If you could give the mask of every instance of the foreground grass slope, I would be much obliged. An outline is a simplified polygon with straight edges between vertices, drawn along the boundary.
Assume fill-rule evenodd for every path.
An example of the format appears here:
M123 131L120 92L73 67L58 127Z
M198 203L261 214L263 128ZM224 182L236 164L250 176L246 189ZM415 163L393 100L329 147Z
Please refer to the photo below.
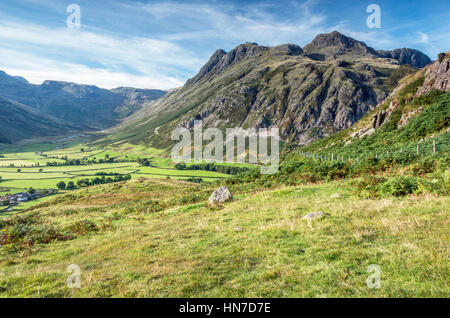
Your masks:
M23 215L35 215L35 224L30 226L50 227L71 233L73 237L68 240L4 247L0 251L0 296L5 297L228 297L420 297L446 297L450 294L449 281L448 243L450 238L448 211L450 200L448 196L439 197L430 195L377 199L361 199L347 181L286 187L244 194L235 189L236 197L234 201L222 206L208 206L206 200L212 188L208 185L194 185L180 181L142 179L114 185L105 185L77 191L52 203L45 203ZM65 282L70 274L65 271L70 263L79 265L82 272L82 289L69 289ZM371 263L381 267L381 289L369 289L366 284L367 268ZM313 211L324 211L331 216L308 223L302 216Z

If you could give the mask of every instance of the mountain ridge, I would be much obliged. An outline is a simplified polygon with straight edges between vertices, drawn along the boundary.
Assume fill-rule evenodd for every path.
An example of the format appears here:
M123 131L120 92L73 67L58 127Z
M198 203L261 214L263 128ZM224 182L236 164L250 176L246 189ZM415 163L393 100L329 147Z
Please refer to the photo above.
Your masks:
M272 47L261 46L249 42L239 45L228 53L223 50L217 50L201 70L181 88L172 92L155 102L151 109L143 109L134 116L108 131L111 135L99 143L120 142L147 143L159 148L166 148L170 146L170 133L177 127L192 128L195 120L203 120L205 127L214 127L223 129L234 126L262 128L279 127L281 136L284 141L305 144L349 127L388 96L400 78L418 69L408 65L409 60L403 59L403 66L399 60L380 57L380 53L361 42L332 31L328 36L318 35L311 45L306 45L303 49L293 43ZM330 47L335 53L318 59L314 54L328 53L321 49ZM325 45L330 37L332 42Z
M421 68L432 62L431 59L425 54L415 49L405 48L390 50L376 50L370 47L363 42L353 39L342 34L337 31L330 32L332 33L321 34L317 35L312 42L305 46L303 49L306 53L313 57L315 56L322 59L331 58L336 58L357 52L358 54L371 55L375 57L388 58L396 61L401 65L408 64L414 67Z

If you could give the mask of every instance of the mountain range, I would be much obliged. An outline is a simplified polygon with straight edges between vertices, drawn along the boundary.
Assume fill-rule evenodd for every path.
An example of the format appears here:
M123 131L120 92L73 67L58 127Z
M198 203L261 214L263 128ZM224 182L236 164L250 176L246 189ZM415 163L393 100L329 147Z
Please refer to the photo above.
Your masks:
M255 43L245 43L228 52L217 50L199 72L181 88L171 91L149 107L143 108L108 131L108 136L98 144L125 141L135 143L144 142L158 148L165 148L171 145L170 134L177 127L193 128L194 120L202 120L205 128L214 127L224 129L229 127L256 128L280 127L281 140L298 144L306 144L351 126L390 94L400 79L431 62L425 54L413 49L399 49L391 51L378 51L361 42L335 31L327 34L320 34L309 44L302 48L294 44L287 44L274 47L261 46Z
M255 128L280 127L280 134L283 141L299 144L306 144L349 127L389 96L401 78L417 71L431 62L429 57L417 50L403 48L390 51L375 50L364 43L336 32L318 35L311 43L302 48L294 44L287 44L274 47L262 46L255 43L242 44L228 52L217 50L195 76L187 81L183 87L166 92L158 90L142 90L130 88L107 90L96 87L63 82L47 81L40 85L32 85L22 78L0 73L0 97L11 110L8 115L0 115L2 122L14 116L18 112L46 116L51 127L62 133L66 130L103 130L105 137L96 143L104 145L115 142L145 143L158 148L168 148L172 143L170 137L172 130L178 127L192 128L195 120L203 120L204 128L215 127L223 129L230 127ZM21 134L8 135L10 123L0 128L0 135L5 140L14 141L21 138ZM36 119L36 125L29 129L33 135L40 135L42 131Z
M118 88L109 90L90 85L82 85L73 83L53 81L46 81L39 85L35 85L30 83L22 77L11 76L0 70L0 103L2 111L0 115L1 126L0 133L4 141L13 142L23 139L33 137L68 134L73 131L88 131L105 129L118 123L124 118L133 113L145 105L163 96L167 92L160 90L125 88Z

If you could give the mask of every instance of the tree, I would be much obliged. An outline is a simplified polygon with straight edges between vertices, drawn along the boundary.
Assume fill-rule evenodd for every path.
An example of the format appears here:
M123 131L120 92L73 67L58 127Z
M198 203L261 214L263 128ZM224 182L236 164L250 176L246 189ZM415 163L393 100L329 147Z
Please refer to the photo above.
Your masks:
M21 171L21 169L17 169L17 172L20 173Z
M28 193L31 194L33 194L37 191L31 187L28 189Z
M71 190L75 189L75 185L73 181L69 181L67 185L67 189L66 187L67 190Z
M187 167L185 163L177 163L175 166L176 169L179 170L185 170Z
M80 187L86 187L91 185L90 180L86 178L87 179L81 179L77 180L77 185Z
M66 188L66 183L62 181L57 184L57 188L61 190L65 190Z
M43 172L43 169L41 168L40 167L39 172Z

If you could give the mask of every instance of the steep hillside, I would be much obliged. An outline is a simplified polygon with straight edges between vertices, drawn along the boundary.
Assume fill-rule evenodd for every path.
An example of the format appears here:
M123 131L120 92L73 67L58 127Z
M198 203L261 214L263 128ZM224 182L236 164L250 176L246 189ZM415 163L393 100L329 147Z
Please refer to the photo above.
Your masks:
M414 73L416 69L406 64L422 67L428 58L420 52L404 49L404 54L393 54L388 58L382 57L381 53L360 42L336 32L328 34L319 35L314 41L303 49L293 43L270 48L252 43L245 43L228 52L221 50L216 51L206 65L180 89L171 92L151 106L143 108L125 122L107 132L111 135L97 144L105 144L120 142L145 143L160 148L166 148L171 145L170 136L174 128L181 127L193 128L194 120L199 119L203 120L204 127L217 127L223 129L229 127L280 127L281 138L285 141L297 144L305 144L349 127L388 96L403 75ZM405 51L411 53L407 59Z
M0 143L12 143L23 139L41 136L56 136L69 133L77 128L76 127L70 126L55 118L48 115L43 115L31 107L12 102L0 97Z
M419 153L434 151L432 138L437 142L437 151L442 152L450 152L450 87L448 83L450 79L450 53L440 55L439 59L418 72L402 79L398 87L382 102L371 112L349 129L344 130L333 136L321 140L301 148L301 152L319 153L324 156L333 154L355 158L362 153L379 154L381 155L400 151L412 154L417 152L417 144L419 143Z
M129 88L119 88L111 90L102 89L91 85L81 85L73 83L50 81L46 81L40 85L35 85L28 83L25 79L17 77L10 76L3 72L0 72L0 96L19 103L25 105L32 107L42 114L50 115L59 119L70 125L78 126L84 129L104 129L116 124L122 119L141 108L143 105L159 98L165 94L165 91L157 90L148 90Z

